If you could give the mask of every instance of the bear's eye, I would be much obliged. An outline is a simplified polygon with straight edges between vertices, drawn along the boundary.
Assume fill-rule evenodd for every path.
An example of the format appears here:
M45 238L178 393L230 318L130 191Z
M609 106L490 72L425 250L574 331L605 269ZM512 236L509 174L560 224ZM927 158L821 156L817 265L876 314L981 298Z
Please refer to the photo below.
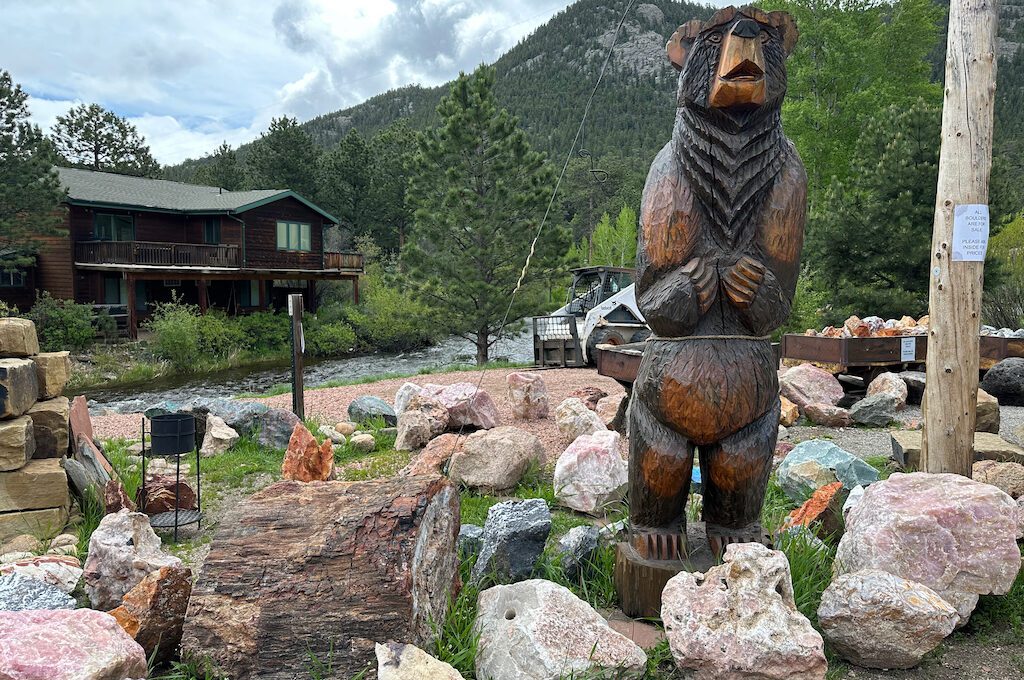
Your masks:
M761 30L759 37L763 45L764 44L770 42L771 37L770 33L766 30Z
M714 44L720 44L722 41L722 34L719 32L713 32L708 35L708 41Z

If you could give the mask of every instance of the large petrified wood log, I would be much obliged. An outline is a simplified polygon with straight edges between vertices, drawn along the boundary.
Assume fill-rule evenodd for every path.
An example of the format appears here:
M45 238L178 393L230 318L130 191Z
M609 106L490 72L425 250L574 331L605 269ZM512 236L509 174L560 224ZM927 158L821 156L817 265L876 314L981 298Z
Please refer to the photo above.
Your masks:
M374 659L374 643L391 640L425 646L431 641L431 621L442 621L450 596L458 584L456 541L459 528L459 494L445 478L434 475L364 482L278 482L241 503L217 531L189 603L182 643L182 655L187 658L207 657L231 678L271 680L306 676L311 656L332 661L332 677L349 678Z

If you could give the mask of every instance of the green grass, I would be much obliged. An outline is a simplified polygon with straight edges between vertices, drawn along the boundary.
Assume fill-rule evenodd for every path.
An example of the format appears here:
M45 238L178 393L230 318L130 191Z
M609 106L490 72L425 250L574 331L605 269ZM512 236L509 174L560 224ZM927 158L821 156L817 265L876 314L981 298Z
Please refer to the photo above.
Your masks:
M1007 638L1012 638L1016 640L1024 639L1024 568L1019 572L1011 590L1004 595L982 595L968 623L957 635L965 635L976 636L981 639L1001 641ZM1024 554L1024 547L1018 545Z
M84 564L88 555L89 543L92 534L97 528L105 513L105 507L103 501L92 488L86 490L84 498L79 501L80 518L75 529L77 540L77 557Z
M306 391L348 386L368 384L389 380L407 379L425 375L444 374L485 370L529 367L534 364L523 362L493 361L481 366L462 363L444 366L428 367L422 368L415 372L393 372L356 378L331 380L312 386L306 386ZM292 388L290 383L278 383L262 393L246 393L240 394L235 398L264 398L290 393Z

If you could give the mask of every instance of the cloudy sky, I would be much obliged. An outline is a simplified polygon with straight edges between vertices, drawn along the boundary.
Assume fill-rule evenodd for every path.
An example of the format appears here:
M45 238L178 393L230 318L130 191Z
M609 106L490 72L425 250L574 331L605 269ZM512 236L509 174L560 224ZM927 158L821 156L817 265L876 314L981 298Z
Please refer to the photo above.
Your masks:
M224 139L234 146L257 137L273 117L287 114L303 120L360 102L387 89L413 83L433 85L449 80L459 72L493 60L569 4L572 0L175 0L3 0L6 32L0 44L0 64L30 95L32 118L46 129L75 102L96 102L132 120L146 137L157 160L170 164L211 151Z

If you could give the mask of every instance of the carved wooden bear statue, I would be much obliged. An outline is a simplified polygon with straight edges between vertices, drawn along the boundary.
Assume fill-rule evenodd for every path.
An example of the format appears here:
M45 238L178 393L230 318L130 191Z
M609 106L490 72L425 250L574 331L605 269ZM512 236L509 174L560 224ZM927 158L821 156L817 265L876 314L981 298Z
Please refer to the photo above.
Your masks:
M630 481L631 545L646 560L675 560L685 557L685 511L695 450L699 451L703 486L703 516L713 552L719 555L730 542L763 541L759 517L772 462L780 410L777 367L768 335L788 318L797 280L806 209L806 174L794 146L784 135L779 114L786 88L785 62L797 39L797 30L788 13L729 7L718 11L708 22L691 21L679 28L667 45L668 59L680 71L676 118L672 138L654 160L643 192L638 253L637 300L655 336L648 342L636 380L631 407Z

